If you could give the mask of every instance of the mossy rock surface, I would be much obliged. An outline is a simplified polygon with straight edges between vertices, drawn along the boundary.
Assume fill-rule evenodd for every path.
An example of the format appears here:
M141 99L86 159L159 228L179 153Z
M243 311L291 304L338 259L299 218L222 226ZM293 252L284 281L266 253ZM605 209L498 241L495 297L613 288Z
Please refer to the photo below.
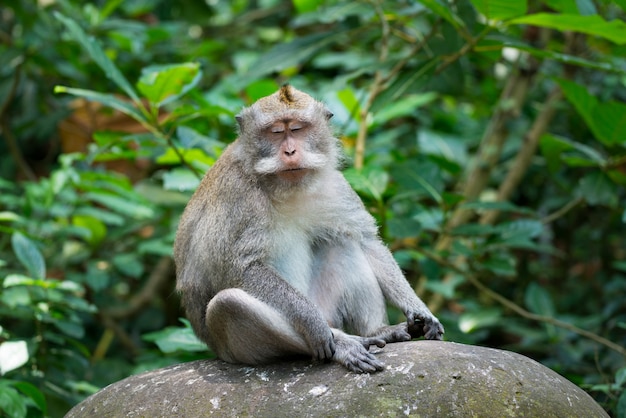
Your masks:
M305 361L293 361L258 367L227 364L217 360L203 360L180 364L130 377L108 386L73 408L66 417L200 417L213 416L236 417L397 417L405 416L424 417L574 417L579 418L608 417L605 411L583 390L551 370L524 356L506 351L441 341L415 341L388 345L376 354L387 366L381 373L356 375L336 364Z

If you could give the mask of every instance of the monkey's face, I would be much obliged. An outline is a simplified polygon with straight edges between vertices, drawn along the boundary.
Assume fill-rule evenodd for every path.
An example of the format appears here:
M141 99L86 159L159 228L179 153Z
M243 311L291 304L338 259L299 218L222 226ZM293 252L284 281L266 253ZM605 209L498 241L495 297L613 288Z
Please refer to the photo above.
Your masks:
M334 169L337 165L338 143L332 134L329 119L332 115L321 102L316 101L312 97L289 86L283 86L277 93L261 99L248 108L244 108L237 118L240 129L239 145L237 155L243 160L245 169L254 175L262 177L265 183L274 182L276 186L298 185L315 178L316 173L326 168Z
M308 142L311 134L311 123L307 121L288 118L275 121L275 122L263 130L261 141L268 141L267 151L262 153L261 157L255 166L255 170L260 174L274 174L284 181L295 182L301 181L307 174L323 165L326 159L323 155L314 152Z

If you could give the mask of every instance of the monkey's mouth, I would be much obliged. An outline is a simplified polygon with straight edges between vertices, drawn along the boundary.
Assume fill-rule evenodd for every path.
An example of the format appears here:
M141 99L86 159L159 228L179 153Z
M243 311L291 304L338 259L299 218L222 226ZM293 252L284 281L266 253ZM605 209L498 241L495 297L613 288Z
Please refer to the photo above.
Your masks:
M294 182L301 180L305 176L308 171L308 169L301 167L296 168L291 168L283 170L278 173L280 177L286 180Z

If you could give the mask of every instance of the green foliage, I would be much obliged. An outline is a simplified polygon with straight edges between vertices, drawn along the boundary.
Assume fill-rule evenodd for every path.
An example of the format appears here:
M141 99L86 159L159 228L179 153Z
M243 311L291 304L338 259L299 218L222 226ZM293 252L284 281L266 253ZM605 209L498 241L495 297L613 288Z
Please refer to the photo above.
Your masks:
M0 292L0 414L15 416L58 416L98 388L135 372L208 355L187 324L180 328L170 257L178 217L200 179L235 135L233 116L240 108L290 82L324 100L330 107L347 155L345 176L371 210L411 282L443 319L449 340L507 348L536 358L585 388L615 416L626 416L625 332L626 302L615 295L626 293L625 221L626 97L624 2L491 0L464 2L356 1L178 2L108 1L93 5L71 0L54 3L10 0L0 18L2 68L0 72ZM392 321L404 318L390 309ZM72 146L83 135L88 142Z

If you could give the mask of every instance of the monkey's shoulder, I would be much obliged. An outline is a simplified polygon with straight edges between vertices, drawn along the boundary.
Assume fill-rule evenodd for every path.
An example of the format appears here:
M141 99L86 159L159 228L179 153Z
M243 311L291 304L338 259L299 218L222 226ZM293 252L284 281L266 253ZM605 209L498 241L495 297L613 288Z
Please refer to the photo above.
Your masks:
M266 195L259 187L258 183L258 179L246 172L242 166L243 162L235 158L230 146L208 171L202 180L196 192L192 199L198 198L203 201L206 205L217 206L223 206L230 210L234 206L243 209L250 206L249 203L267 206L269 200ZM258 210L262 208L254 208L254 210Z

